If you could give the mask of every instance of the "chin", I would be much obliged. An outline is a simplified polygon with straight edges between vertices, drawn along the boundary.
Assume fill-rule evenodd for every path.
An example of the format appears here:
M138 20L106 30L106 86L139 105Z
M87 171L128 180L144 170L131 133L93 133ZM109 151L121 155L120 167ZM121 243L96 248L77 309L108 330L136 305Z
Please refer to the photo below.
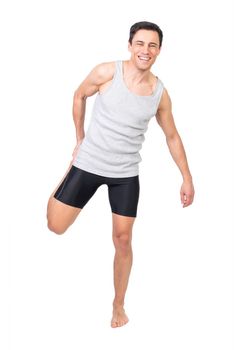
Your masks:
M140 61L139 58L136 62L137 67L142 70L146 70L150 68L151 68L152 64L151 60L147 62Z

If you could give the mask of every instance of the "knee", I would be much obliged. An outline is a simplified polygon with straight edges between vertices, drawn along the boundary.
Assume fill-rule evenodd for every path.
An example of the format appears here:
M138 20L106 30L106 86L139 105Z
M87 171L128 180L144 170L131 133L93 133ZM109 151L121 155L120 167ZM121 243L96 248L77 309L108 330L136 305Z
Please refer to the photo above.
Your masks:
M54 233L59 234L57 235L62 235L64 232L65 234L66 228L61 226L62 225L59 225L55 222L51 221L53 220L49 220L48 219L47 224L48 229Z
M113 234L113 239L116 250L117 249L124 252L125 251L129 251L127 250L131 249L131 234L127 232L117 232Z

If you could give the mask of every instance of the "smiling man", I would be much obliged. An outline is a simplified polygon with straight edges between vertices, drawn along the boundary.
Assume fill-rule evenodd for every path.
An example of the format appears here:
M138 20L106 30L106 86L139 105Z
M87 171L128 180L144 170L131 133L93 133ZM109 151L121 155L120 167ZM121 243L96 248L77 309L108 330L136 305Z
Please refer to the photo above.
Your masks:
M140 151L150 118L154 117L164 132L169 150L182 175L183 181L180 190L180 195L182 206L187 207L193 202L194 190L192 179L183 145L173 119L170 97L161 80L151 72L151 68L160 53L162 44L163 34L161 30L156 24L148 22L140 22L134 24L130 29L128 49L131 54L129 60L103 63L96 66L75 91L73 101L73 118L75 123L77 143L73 153L73 158L65 175L50 197L48 204L47 216L49 229L58 234L63 234L75 220L83 208L101 185L107 185L113 225L112 229L113 241L115 249L114 266L114 282L115 294L113 302L113 313L111 323L111 327L121 327L129 321L124 308L124 301L132 264L132 229L136 218L140 190L139 175ZM86 99L97 93L89 128L85 136L84 126Z

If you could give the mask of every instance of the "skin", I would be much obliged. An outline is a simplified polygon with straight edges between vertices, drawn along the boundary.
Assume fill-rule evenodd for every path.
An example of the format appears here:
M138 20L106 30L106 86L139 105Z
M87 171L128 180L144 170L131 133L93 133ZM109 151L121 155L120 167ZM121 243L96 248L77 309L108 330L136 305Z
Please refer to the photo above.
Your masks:
M112 213L112 236L115 249L114 266L114 282L115 294L113 302L113 313L110 326L114 328L124 326L129 320L124 309L124 301L127 288L132 265L132 232L135 219L134 217L123 216ZM130 60L124 61L123 68L124 81L129 90L139 95L150 95L153 91L157 83L157 79L150 71L157 58L160 53L159 41L159 37L157 32L142 29L137 32L133 38L132 44L128 43L128 49L130 53ZM181 138L176 128L172 112L172 105L170 97L166 89L164 89L155 118L165 134L167 144L173 159L181 172L183 180L180 190L180 199L183 208L187 207L192 204L194 197L194 187L185 152ZM65 176L70 169L74 159L79 151L79 147L85 137L84 126L86 99L96 93L101 93L107 89L113 77L115 69L115 62L108 62L97 65L87 76L74 93L73 102L73 118L75 123L77 144L73 152L73 158L64 176ZM63 234L76 219L82 209L69 206L55 199L53 196L59 184L49 198L47 210L48 228L52 231L58 234Z

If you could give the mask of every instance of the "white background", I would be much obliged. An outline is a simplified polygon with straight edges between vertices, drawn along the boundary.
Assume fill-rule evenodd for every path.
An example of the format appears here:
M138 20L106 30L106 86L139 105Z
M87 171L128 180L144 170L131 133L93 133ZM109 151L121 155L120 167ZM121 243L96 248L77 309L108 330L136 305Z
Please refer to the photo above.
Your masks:
M65 350L82 349L178 349L183 350L232 349L232 313L233 193L233 29L233 7L230 1L127 1L123 3L104 0L96 1L7 1L1 3L0 14L1 56L1 157L2 161L1 200L2 207L1 258L2 275L1 302L1 340L10 350L47 349ZM129 58L127 44L130 26L141 19L157 23L163 29L164 39L161 53L152 70L164 83L172 99L174 118L185 147L196 190L195 203L187 209L181 207L179 194L182 178L167 148L164 135L154 118L151 119L141 153L140 174L141 193L133 236L134 259L125 305L130 321L125 327L114 329L110 327L113 295L113 263L114 249L111 236L111 214L106 187L102 186L86 206L73 226L62 237L49 232L46 225L46 207L48 197L68 167L75 144L75 131L72 118L72 100L74 91L93 67L100 62ZM94 97L88 100L85 129L88 125Z

